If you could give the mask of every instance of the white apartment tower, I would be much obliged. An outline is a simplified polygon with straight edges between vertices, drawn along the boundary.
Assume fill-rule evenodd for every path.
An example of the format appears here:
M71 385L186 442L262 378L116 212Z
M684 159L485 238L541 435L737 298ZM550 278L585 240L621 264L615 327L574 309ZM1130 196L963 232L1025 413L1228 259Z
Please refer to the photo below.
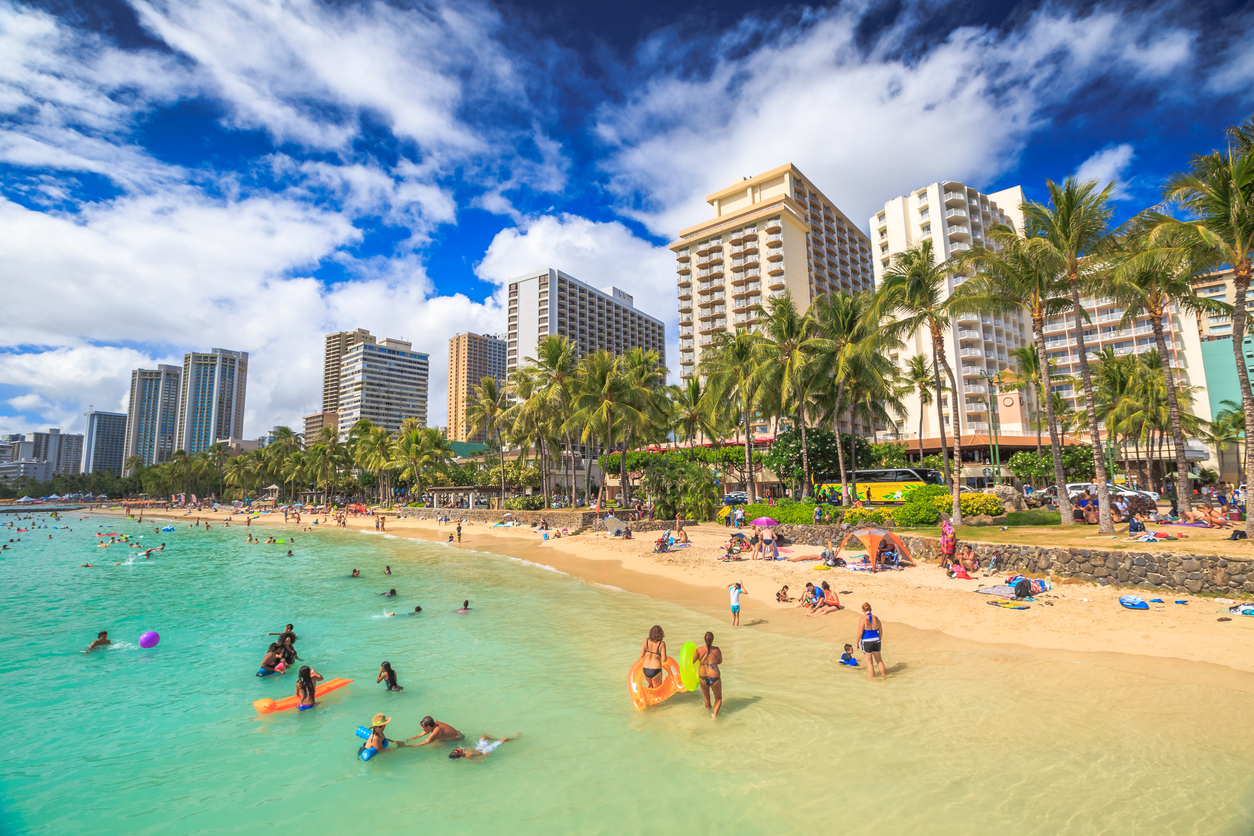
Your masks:
M178 414L182 369L178 366L161 364L156 370L140 369L133 370L128 404L123 456L124 463L134 456L139 457L142 467L165 463L174 451Z
M714 218L680 231L680 238L668 247L676 254L679 307L679 373L685 379L697 374L702 350L711 344L716 333L753 326L762 320L768 300L790 294L797 309L804 312L815 298L841 290L852 293L873 288L870 241L864 233L790 163L758 175L737 180L729 187L705 196L714 211Z
M661 364L665 366L665 329L661 321L635 308L633 296L615 287L597 289L558 270L550 268L513 279L509 285L508 330L506 368L511 371L535 355L540 339L548 335L565 336L575 344L577 355L582 356L601 350L620 355L633 348L656 350Z
M174 447L192 455L231 438L242 438L248 367L248 352L213 348L208 352L193 352L185 355L181 377L177 425L174 440Z
M974 246L997 247L987 236L996 225L1008 225L1023 233L1022 189L1017 186L986 195L955 180L937 182L886 202L884 208L870 219L876 285L882 283L895 255L930 239L937 263ZM999 397L997 404L990 404L989 379L1001 371L1016 367L1008 352L1032 342L1030 324L1022 313L959 315L956 328L945 335L946 355L963 392L962 434L989 434L989 412L996 409L999 431L1026 435L1029 420L1021 397ZM892 358L900 369L915 355L926 357L930 368L932 357L930 335L920 330L905 339L905 346ZM881 433L881 437L917 439L921 409L917 392L904 397L908 413L895 432ZM922 410L922 438L939 439L935 403ZM941 398L945 411L944 425L947 438L952 436L948 390ZM960 275L949 280L946 296L966 279Z
M429 371L429 358L427 354L413 351L411 342L386 338L377 341L367 335L367 339L352 345L343 352L338 373L339 389L337 404L339 434L345 436L355 422L363 418L392 432L399 430L403 419L413 418L426 427Z

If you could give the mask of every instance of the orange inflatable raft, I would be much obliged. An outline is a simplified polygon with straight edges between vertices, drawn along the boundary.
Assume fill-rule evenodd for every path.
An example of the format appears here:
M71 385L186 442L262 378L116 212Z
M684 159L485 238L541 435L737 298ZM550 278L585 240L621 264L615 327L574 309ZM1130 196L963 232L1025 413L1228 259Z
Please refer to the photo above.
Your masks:
M637 660L629 672L629 681L631 700L634 708L639 711L662 702L671 697L681 689L678 663L669 656L662 663L662 683L656 687L650 687L644 676L642 660Z
M254 701L252 706L261 714L268 714L297 707L299 703L299 697L294 695L278 700L265 698ZM350 679L336 678L315 684L315 699L319 699L329 693L354 682Z

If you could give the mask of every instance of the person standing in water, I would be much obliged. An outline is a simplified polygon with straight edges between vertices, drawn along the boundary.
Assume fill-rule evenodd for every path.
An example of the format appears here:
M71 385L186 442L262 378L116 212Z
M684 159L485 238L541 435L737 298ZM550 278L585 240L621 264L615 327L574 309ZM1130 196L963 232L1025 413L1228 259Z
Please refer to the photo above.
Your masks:
M859 632L858 641L866 657L869 677L872 681L875 677L875 667L878 663L881 676L887 678L886 669L881 656L883 629L882 621L873 614L870 603L863 603L862 608L863 614L858 627Z
M382 662L376 683L386 680L386 690L391 691L402 691L404 688L397 683L397 675L388 661Z
M456 539L459 544L461 541L462 529L461 522L459 521L456 527Z
M663 663L667 655L663 629L658 625L653 625L641 649L642 672L649 687L657 687L662 683Z
M298 710L302 711L314 707L316 700L316 687L314 683L322 681L323 677L315 670L306 665L299 668L296 690L296 694L299 698Z
M716 720L722 703L721 671L719 667L723 660L721 649L713 645L714 636L712 632L707 632L704 636L704 647L697 647L696 654L699 662L698 675L706 709L712 709L712 720ZM713 705L711 705L711 692L713 696Z

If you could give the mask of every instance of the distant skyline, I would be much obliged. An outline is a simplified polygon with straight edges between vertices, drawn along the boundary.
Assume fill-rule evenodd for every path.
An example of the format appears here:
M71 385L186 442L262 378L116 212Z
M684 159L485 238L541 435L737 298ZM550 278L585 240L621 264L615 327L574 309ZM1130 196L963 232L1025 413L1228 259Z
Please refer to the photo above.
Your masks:
M131 369L180 362L183 353L221 347L251 354L245 432L250 438L319 409L324 334L359 327L407 341L432 357L429 410L435 424L445 413L447 339L458 332L504 333L503 287L509 279L550 265L597 287L617 285L667 325L669 359L676 363L674 264L665 246L679 229L710 217L704 194L791 161L860 226L888 199L941 179L955 178L987 192L1021 184L1030 200L1042 198L1044 181L1078 174L1116 182L1120 220L1155 201L1163 179L1222 142L1223 129L1254 111L1254 13L1241 3L844 3L827 6L644 2L635 4L330 2L308 0L0 2L0 300L0 432L84 431L87 408L125 412Z

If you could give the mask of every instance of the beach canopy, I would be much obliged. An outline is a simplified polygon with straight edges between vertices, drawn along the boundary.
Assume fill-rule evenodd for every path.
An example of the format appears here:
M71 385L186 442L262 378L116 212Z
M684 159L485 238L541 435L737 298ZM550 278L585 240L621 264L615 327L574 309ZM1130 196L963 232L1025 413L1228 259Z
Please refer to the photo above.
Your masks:
M868 554L872 556L877 553L881 542L886 539L897 548L899 557L913 566L914 564L907 548L901 539L894 533L883 529L868 528L855 530L847 534L837 550L838 555L850 538L856 538L861 541L868 550Z
M606 531L609 536L620 536L628 530L626 525L615 516L609 515L603 519Z
M21 502L31 502L35 501L35 500L28 496L24 496L18 500L16 501Z
M780 524L773 519L768 517L761 517L752 521L750 525L757 526L776 526Z

